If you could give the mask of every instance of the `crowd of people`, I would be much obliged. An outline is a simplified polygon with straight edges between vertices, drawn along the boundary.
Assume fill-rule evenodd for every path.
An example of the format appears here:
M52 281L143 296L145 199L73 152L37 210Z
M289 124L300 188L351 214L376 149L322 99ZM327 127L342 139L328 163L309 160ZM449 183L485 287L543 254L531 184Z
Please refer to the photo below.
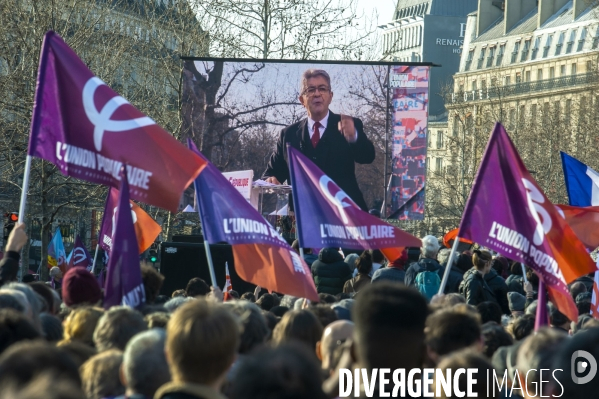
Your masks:
M571 356L581 350L599 359L599 323L589 315L592 280L582 278L569 287L580 313L579 320L569 320L549 303L549 325L534 332L538 279L533 271L507 259L482 249L463 252L448 266L448 253L433 236L423 237L419 260L411 262L406 251L395 262L386 262L379 250L344 256L335 248L322 249L317 257L307 253L320 299L318 303L257 288L254 292L225 292L195 277L169 297L160 294L164 277L151 266L141 265L147 302L139 309L118 306L107 309L102 308L102 291L95 277L84 268L71 268L60 278L55 272L50 282L17 282L19 251L27 239L22 224L11 232L0 268L0 398L22 399L37 398L234 399L339 398L340 369L435 369L477 368L476 397L528 398L552 395L567 398L593 397L599 390L599 377L583 385L573 381ZM451 268L445 294L429 296L441 280L446 268ZM488 393L494 371L501 381L507 375L504 386ZM383 397L376 386L370 397ZM368 397L363 386L357 392L360 397ZM458 380L460 386L466 384L465 375ZM543 374L545 368L556 372Z

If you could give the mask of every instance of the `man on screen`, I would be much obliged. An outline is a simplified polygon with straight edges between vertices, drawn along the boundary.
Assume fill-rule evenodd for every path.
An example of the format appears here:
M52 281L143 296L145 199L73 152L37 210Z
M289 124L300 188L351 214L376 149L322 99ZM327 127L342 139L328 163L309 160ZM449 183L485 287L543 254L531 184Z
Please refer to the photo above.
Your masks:
M289 171L286 159L286 143L299 150L312 161L342 189L351 197L354 202L364 210L368 209L357 183L355 173L355 163L368 164L373 162L375 158L374 146L364 133L362 120L345 115L340 115L329 111L329 106L333 97L329 75L326 71L318 69L310 69L303 72L299 100L306 109L308 117L285 128L281 132L275 151L272 155L263 176L269 183L280 184L289 178Z

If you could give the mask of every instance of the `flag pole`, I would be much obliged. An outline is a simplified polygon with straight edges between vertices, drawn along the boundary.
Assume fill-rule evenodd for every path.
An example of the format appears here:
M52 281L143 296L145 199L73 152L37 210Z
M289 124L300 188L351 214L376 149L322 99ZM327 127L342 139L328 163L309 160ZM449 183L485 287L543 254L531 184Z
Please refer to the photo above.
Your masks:
M521 265L523 275L523 279L524 283L527 283L528 281L526 274L526 267L522 262Z
M440 286L439 290L438 295L442 295L447 284L450 272L453 262L459 241L459 237L457 235L454 240L450 254L448 260Z
M96 262L99 248L99 244L97 243L95 251L95 253L93 261L91 273L94 274L95 270Z
M204 222L202 215L198 187L196 182L194 180L194 188L197 201L198 212L200 220L202 226L203 240L209 271L212 284L213 287L218 287L213 264L213 260L211 254L209 243L205 234L206 230L205 228L206 224Z
M548 322L547 317L548 316L546 295L545 286L544 282L539 278L538 293L538 301L537 305L535 322L534 331L538 331L542 327L547 326Z
M26 206L27 196L29 185L29 181L31 166L32 155L27 155L26 160L24 173L22 190L20 204L19 208L18 221L19 224L23 223L25 215L25 210Z

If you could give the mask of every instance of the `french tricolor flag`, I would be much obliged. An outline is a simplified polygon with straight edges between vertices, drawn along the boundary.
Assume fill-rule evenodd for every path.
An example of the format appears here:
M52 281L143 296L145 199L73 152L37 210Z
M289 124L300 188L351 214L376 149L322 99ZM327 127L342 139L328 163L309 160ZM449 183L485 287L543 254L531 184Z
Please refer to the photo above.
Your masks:
M560 152L565 180L566 188L568 193L570 206L566 208L581 207L586 208L576 210L580 215L579 219L584 221L579 224L584 226L585 235L577 232L577 235L590 238L592 234L596 234L598 223L595 222L598 208L594 208L599 205L599 173L580 161L563 152ZM599 271L595 273L595 281L593 289L591 312L594 318L599 319ZM598 240L589 240L591 249L596 246ZM596 264L599 268L599 257ZM567 214L567 209L562 209ZM568 224L573 224L569 220Z
M595 206L599 206L599 173L578 160L563 152L560 152L567 191L568 193L570 205L582 207Z

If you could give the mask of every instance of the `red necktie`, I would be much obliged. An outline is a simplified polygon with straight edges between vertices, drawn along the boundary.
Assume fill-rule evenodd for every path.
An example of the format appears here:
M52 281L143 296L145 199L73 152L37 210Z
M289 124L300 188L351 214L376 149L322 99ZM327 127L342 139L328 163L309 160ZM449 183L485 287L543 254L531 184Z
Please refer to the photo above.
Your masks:
M322 125L318 122L315 122L314 127L314 132L311 138L311 141L314 148L316 148L317 145L320 139L320 132L319 130Z

